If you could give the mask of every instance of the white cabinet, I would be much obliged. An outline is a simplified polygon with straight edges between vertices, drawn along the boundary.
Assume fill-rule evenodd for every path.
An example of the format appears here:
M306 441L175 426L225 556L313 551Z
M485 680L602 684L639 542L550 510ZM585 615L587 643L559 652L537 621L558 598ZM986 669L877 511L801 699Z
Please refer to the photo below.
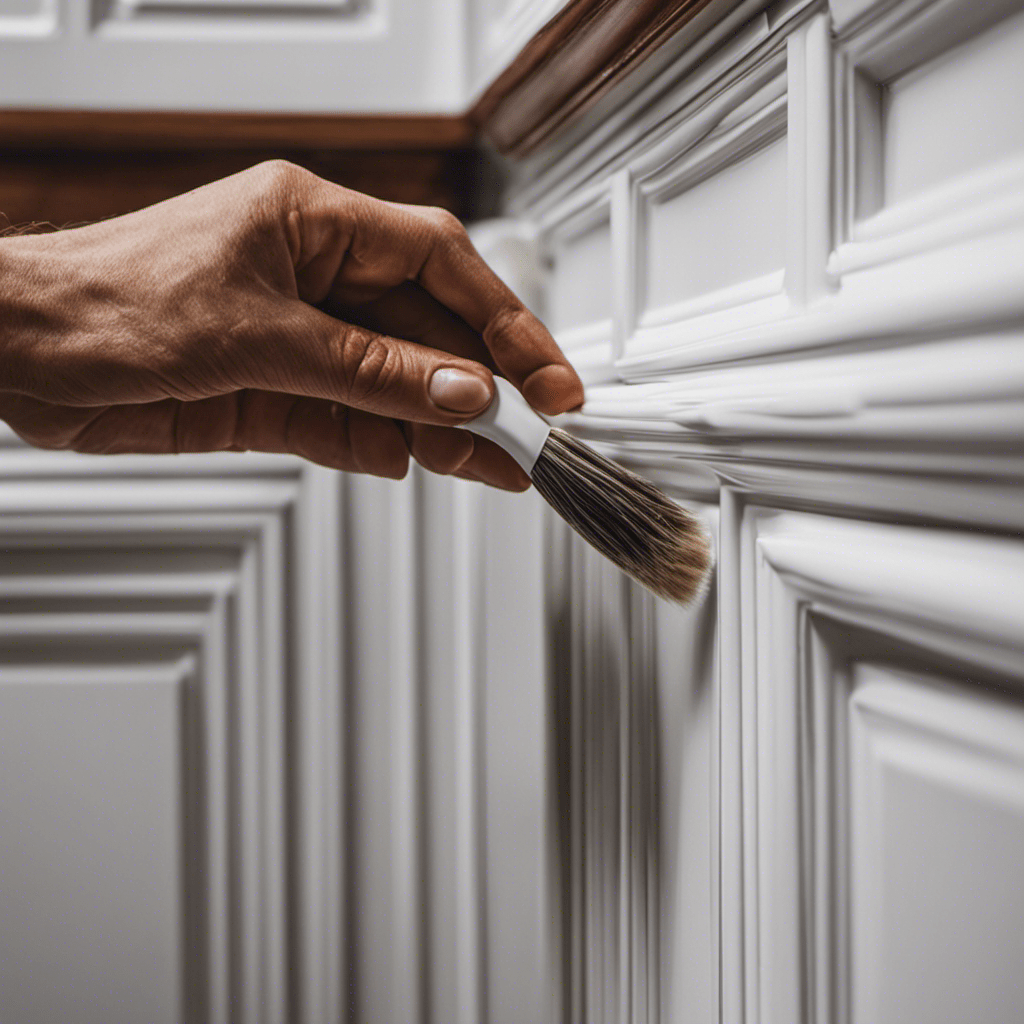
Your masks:
M573 544L565 576L573 654L551 684L569 698L567 857L565 1020L772 1022L1009 1021L1024 1015L1016 967L1024 953L1018 878L1023 839L1024 573L1021 436L1024 432L1024 184L1018 94L1024 83L1020 3L866 2L774 5L693 66L685 56L630 94L609 98L515 172L508 208L543 239L549 258L547 309L559 338L590 384L576 428L650 475L718 525L717 581L700 606L685 613L654 606ZM659 827L642 828L653 806Z
M466 14L463 0L253 0L185 0L6 0L0 7L0 106L8 108L55 108L105 110L176 110L378 114L409 113L463 114L466 104Z
M7 446L0 452L2 805L6 826L0 836L0 1017L48 1023L78 999L77 1021L180 1020L242 1024L565 1022L768 1024L1004 1023L1022 1018L1020 861L1024 853L1024 459L1024 144L1018 111L1024 72L1021 3L931 0L752 3L712 52L681 47L657 71L607 95L580 122L512 169L503 220L478 233L477 246L539 308L588 382L587 404L570 425L695 508L716 537L717 567L708 591L688 610L661 604L623 579L530 496L506 496L416 472L403 484L350 478L275 458L90 459ZM526 24L545 4L493 4L481 25ZM301 14L353 25L378 8L362 5ZM82 973L102 976L103 992L73 987ZM148 4L137 21L175 24Z

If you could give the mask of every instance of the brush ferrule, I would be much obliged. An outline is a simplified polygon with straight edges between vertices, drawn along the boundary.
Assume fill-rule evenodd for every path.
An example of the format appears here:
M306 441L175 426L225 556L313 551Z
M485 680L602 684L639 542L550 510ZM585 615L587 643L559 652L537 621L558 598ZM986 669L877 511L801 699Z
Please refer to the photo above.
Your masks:
M483 414L459 426L491 440L508 452L527 473L531 473L551 430L549 424L533 410L515 387L505 379L494 377L495 393L493 400Z

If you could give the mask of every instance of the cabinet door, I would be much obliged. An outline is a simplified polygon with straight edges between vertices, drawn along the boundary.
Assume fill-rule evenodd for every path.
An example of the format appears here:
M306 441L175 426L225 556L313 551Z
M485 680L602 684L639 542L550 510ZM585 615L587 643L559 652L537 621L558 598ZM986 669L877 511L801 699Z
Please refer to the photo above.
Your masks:
M139 1022L249 1024L322 1021L340 967L341 694L339 530L341 495L339 475L278 457L92 457L27 450L4 435L0 455L0 867L0 1018L26 1024Z
M753 1019L862 1022L1016 1020L1024 1014L1018 967L1024 951L1019 873L1024 847L1024 726L1021 575L1024 559L1019 543L1004 539L751 508L746 509L739 542L741 619L755 623L739 679L740 699L754 702L740 743L757 774L747 778L747 866L742 898L751 928L746 954L756 971L748 991Z

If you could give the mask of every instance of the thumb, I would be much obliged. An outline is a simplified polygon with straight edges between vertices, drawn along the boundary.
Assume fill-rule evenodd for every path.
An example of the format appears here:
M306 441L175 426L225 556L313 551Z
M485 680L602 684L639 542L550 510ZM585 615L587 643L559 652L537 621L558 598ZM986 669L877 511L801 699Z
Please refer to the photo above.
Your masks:
M488 406L495 392L491 370L477 362L341 321L301 302L291 300L276 318L273 336L238 342L255 350L242 354L232 375L239 387L249 387L326 399L394 419L453 426L476 416Z

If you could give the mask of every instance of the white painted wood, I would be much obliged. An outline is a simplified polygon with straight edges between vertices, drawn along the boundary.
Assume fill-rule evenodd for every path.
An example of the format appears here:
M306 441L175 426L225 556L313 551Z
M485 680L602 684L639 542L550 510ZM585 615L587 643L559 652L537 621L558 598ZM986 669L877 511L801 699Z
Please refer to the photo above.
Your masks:
M420 623L417 590L417 576L420 541L417 519L420 508L416 476L393 489L391 496L390 545L392 549L387 589L389 616L385 628L389 639L391 708L392 811L391 840L393 844L391 894L393 900L391 990L391 1019L397 1024L418 1024L422 1010L423 965L421 935L423 856L421 805L422 718L421 667L416 637Z
M959 879L977 878L975 841L991 843L986 861L1012 863L1024 832L1018 815L985 841L965 818L989 797L970 780L988 777L982 767L949 764L955 748L1000 763L1021 744L1019 695L1014 688L1001 698L978 685L986 676L1017 688L1024 666L1019 638L1024 605L1014 588L1023 554L1018 543L1001 540L752 509L747 510L745 547L751 554L742 584L747 615L758 622L749 688L757 694L755 786L751 790L759 818L745 903L756 908L760 971L755 1017L760 1020L794 1020L810 998L815 1020L894 1020L907 1013L943 1020L930 993L949 976L982 1018L995 1020L1018 999L1014 968L1021 941L1016 924L996 924L984 905L1012 875L993 873L991 893L959 905L965 922L954 930L937 908ZM902 805L903 783L873 738L879 728L884 750L909 751L937 789L930 799L918 792ZM984 940L959 942L973 927L984 930ZM919 841L917 863L898 852ZM889 682L905 678L916 664L920 682ZM899 707L906 724L889 727L895 711ZM947 682L936 681L933 665L941 663ZM990 586L970 589L974 572ZM999 612L988 602L998 593Z
M615 341L615 294L622 281L621 269L613 263L613 243L621 218L617 216L618 202L609 186L603 184L597 188L584 191L550 213L539 226L548 272L544 280L544 315L561 348L584 379L590 381L608 378Z
M483 495L483 546L477 554L483 561L485 575L482 606L488 611L483 621L482 776L484 811L486 910L486 1020L499 1024L546 1021L550 1007L552 985L549 946L546 874L549 843L547 800L551 785L548 771L549 687L543 582L543 556L540 500L494 492Z
M72 653L64 665L52 660L0 669L0 815L3 825L0 847L0 990L4 1016L29 1024L68 1019L98 1024L146 1020L168 1024L182 1020L187 934L182 901L182 856L191 846L183 821L184 691L193 672L190 657L134 667L76 664Z
M562 236L553 247L552 259L551 304L548 314L552 329L556 331L582 326L608 319L611 311L611 268L610 223L606 206L602 214L599 207L592 222L581 226L569 237Z
M648 258L646 306L653 309L706 294L773 272L783 265L785 211L774 200L785 180L786 150L784 142L776 142L689 188L679 195L663 197L647 211Z
M656 798L666 824L695 813L681 839L660 832L654 883L623 867L642 843L627 825L639 802L615 802L618 874L603 875L593 848L609 824L609 756L635 796L635 763L621 756L639 705L612 701L609 680L642 694L647 671L637 650L669 651L691 693L707 678L698 638L667 612L649 620L611 602L601 560L575 548L565 570L577 650L564 670L571 706L565 743L570 752L566 977L571 979L569 1020L648 1020L652 1004L637 1000L635 961L653 948L637 931L637 886L661 892L660 1017L736 1024L1016 1018L1020 1013L1013 969L1021 951L1015 873L1020 839L1019 680L1024 669L1020 602L1024 405L1020 366L1024 252L1019 131L1007 122L1019 79L1018 2L831 3L833 18L804 4L772 8L701 60L635 84L516 170L508 205L525 225L552 223L607 191L611 198L612 364L588 368L587 403L565 424L689 500L721 505L716 594L717 663L708 705L675 697L658 661L660 763L682 765L681 778L658 776ZM776 146L785 159L745 184L738 170ZM686 202L710 182L721 193L714 218ZM898 694L899 724L859 708ZM756 228L774 215L775 263L758 265L766 236ZM684 841L704 824L708 844L696 851ZM692 801L701 784L710 788L705 818ZM625 632L636 658L621 668ZM602 914L611 894L618 913Z
M60 4L43 1L28 8L21 4L0 12L0 92L5 106L86 109L389 113L398 112L461 113L466 107L467 46L463 29L467 18L465 0L311 0L195 0L181 4L168 0L67 0Z
M348 1003L345 974L348 966L347 902L347 796L348 776L345 751L347 688L345 649L347 610L343 564L345 556L344 478L318 466L306 469L309 485L299 496L296 519L299 536L322 538L320 544L306 544L302 549L304 583L294 594L295 669L300 683L294 695L297 705L296 746L304 752L297 765L301 779L294 808L298 822L294 838L299 883L296 898L299 902L297 941L299 1019L322 1024L341 1018Z
M179 880L150 876L149 891L137 897L142 928L146 906L172 905L180 921L181 947L172 1019L232 1022L295 1019L289 1009L288 950L291 934L310 955L310 973L325 970L308 935L317 932L300 895L291 890L286 868L299 842L284 833L284 779L305 808L315 796L304 788L323 773L322 748L305 753L318 762L307 773L285 757L287 727L280 697L284 677L315 704L318 687L336 689L337 681L310 662L310 646L331 661L335 622L322 623L289 646L300 661L285 661L283 637L290 631L284 595L300 590L310 594L328 564L330 515L315 523L300 517L303 527L296 536L281 527L297 504L304 508L311 478L319 472L279 458L104 459L34 452L15 446L0 452L4 482L2 590L3 671L18 673L52 660L61 649L68 664L117 679L132 664L187 657L195 664L183 690L178 758L180 837L175 843ZM118 1019L101 1001L117 989L118 958L93 973L94 994L78 991L77 1018ZM109 813L131 819L142 806L161 814L156 797L129 798L130 786L112 802ZM318 878L328 877L334 853L314 844L305 862ZM137 991L155 999L167 986L160 969L138 974ZM52 964L49 981L60 989L76 961L67 957ZM64 713L60 687L52 698L55 729ZM31 855L32 843L11 847L10 857ZM123 1011L138 1018L130 1000ZM26 983L39 986L38 971Z
M705 37L674 40L652 64L512 173L505 219L477 227L476 245L531 306L545 315L588 383L585 409L563 423L696 508L717 531L717 574L699 604L681 612L639 593L544 510L536 496L504 495L415 473L403 484L330 474L271 457L107 460L29 451L1 437L3 673L33 673L48 646L114 679L126 654L162 672L188 655L195 665L185 689L186 782L206 767L190 806L204 827L179 881L159 873L151 911L166 942L193 935L176 974L132 990L198 1021L508 1021L882 1024L900 1019L1016 1020L1021 936L1016 881L1021 835L1022 511L1024 183L1017 121L991 97L1017 95L1020 4L1004 0L847 0L822 6L746 3ZM481 25L527 26L545 5L510 2L480 8ZM42 25L44 7L4 7L5 25Z
M651 709L658 736L658 782L646 797L657 801L660 840L656 862L659 895L653 926L660 953L648 957L654 976L650 983L651 999L660 994L660 1016L636 1014L630 1020L659 1019L672 1024L713 1019L716 994L713 931L713 910L717 873L712 856L714 689L717 676L716 651L717 594L709 591L694 607L682 610L658 601L647 625L655 687ZM717 509L703 513L713 528Z
M926 64L887 83L882 106L885 125L884 165L885 203L897 202L945 180L1024 151L1024 130L1012 112L1024 103L1024 74L1020 69L1021 48L1024 44L1024 14L1018 14ZM982 117L976 116L980 105L987 113Z
M464 484L454 486L452 523L453 583L454 587L452 641L455 670L454 720L456 805L455 812L455 918L456 988L454 1021L458 1024L482 1024L486 1019L485 958L486 916L485 912L484 859L482 760L482 648L484 567L479 555L483 545L482 519L479 490Z
M1024 710L1019 701L1006 702L931 678L918 678L867 663L856 668L851 704L851 830L856 839L851 851L852 959L852 1020L897 1021L909 1014L935 1020L977 1016L989 1020L1013 1020L1024 1012L1018 977L1021 952L1019 866L1024 850Z

